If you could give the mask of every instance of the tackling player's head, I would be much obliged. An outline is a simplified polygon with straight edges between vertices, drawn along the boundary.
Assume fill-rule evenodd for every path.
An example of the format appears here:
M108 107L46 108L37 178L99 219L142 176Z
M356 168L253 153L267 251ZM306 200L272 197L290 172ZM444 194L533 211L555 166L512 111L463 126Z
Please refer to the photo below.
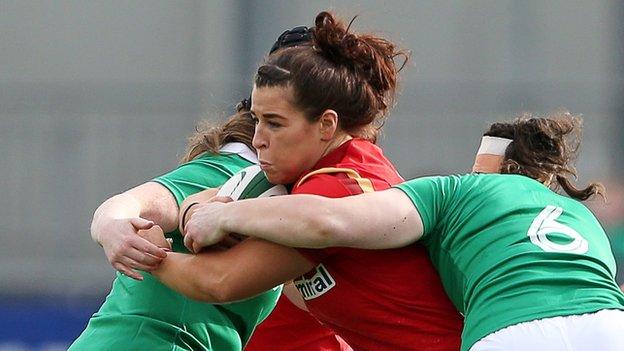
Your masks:
M582 120L579 116L574 116L566 111L559 111L543 117L537 117L528 113L523 114L512 122L501 122L493 123L484 134L484 140L477 156L473 170L479 171L479 160L482 166L491 172L498 167L498 172L506 174L521 174L532 178L548 186L559 186L571 197L581 200L585 200L596 194L604 196L605 190L601 183L592 183L584 189L577 189L567 177L572 176L576 177L576 170L573 164L578 154L581 140ZM490 153L481 152L487 142L485 138L490 138L492 143L489 147L485 147ZM490 157L489 163L485 167L484 154Z

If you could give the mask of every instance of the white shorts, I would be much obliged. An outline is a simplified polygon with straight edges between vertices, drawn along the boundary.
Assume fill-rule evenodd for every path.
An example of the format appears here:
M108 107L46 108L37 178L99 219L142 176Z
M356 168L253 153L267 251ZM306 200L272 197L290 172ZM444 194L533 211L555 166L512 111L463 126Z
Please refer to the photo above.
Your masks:
M511 351L538 351L542 350L555 351L624 351L624 310L601 310L594 313L547 318L516 324L492 333L481 339L471 347L469 351L496 351L500 350Z

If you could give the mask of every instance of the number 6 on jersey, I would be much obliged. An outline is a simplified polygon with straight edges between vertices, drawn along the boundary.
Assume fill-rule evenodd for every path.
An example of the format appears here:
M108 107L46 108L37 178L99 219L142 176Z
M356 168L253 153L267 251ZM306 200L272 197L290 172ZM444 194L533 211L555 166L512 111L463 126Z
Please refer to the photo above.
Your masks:
M588 241L579 234L578 232L566 225L556 222L556 219L563 213L563 208L550 205L541 211L539 215L534 219L527 233L532 243L538 246L546 252L560 252L582 254L588 252ZM566 244L559 244L552 241L546 235L550 233L560 233L569 237L572 241Z

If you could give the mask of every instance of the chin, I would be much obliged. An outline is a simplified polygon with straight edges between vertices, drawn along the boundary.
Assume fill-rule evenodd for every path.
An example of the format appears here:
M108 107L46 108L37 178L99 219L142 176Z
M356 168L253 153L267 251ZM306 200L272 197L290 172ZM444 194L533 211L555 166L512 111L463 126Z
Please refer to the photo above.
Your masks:
M264 173L269 182L273 184L280 184L287 185L295 182L298 179L290 179L293 177L288 177L282 174L277 173L265 170Z
M285 184L287 183L283 183L282 180L283 178L279 175L269 171L264 171L264 173L269 182L273 184Z

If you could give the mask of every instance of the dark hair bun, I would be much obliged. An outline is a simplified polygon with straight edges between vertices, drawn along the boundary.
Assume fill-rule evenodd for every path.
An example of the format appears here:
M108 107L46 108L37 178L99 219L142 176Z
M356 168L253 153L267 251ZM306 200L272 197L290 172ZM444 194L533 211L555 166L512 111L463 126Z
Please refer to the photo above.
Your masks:
M396 84L397 74L410 56L406 51L398 51L392 42L372 35L365 34L359 35L349 32L349 28L355 17L347 27L330 13L325 11L318 14L315 20L313 42L317 51L330 61L338 65L346 65L351 67L370 82L371 86L375 88L379 93L384 94L393 89ZM398 70L394 63L395 56L402 56L405 60Z
M349 26L346 26L329 12L321 12L316 17L311 42L283 48L269 55L259 68L254 79L255 87L292 86L293 102L303 112L309 121L317 121L325 110L332 109L338 114L340 128L352 136L366 139L375 142L387 112L393 104L395 96L399 69L395 66L394 58L402 54L407 60L407 54L396 49L394 44L387 40L370 34L355 34L349 32ZM307 33L304 28L295 28L280 37L279 44L294 32L294 38L298 40L301 33Z

